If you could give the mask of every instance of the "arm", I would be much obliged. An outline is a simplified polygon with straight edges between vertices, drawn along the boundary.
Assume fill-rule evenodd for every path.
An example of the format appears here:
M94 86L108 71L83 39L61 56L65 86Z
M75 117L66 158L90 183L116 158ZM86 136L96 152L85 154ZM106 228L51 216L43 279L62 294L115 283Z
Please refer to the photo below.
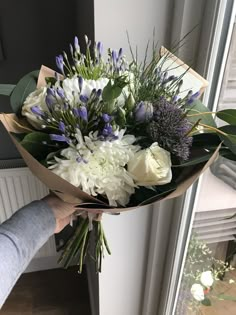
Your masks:
M58 232L63 229L65 225L69 223L69 215L74 211L74 207L59 200L58 198L49 196L40 201L35 201L24 207L18 211L8 220L3 223L0 227L0 308L1 308L14 285L33 257L36 253L54 232Z

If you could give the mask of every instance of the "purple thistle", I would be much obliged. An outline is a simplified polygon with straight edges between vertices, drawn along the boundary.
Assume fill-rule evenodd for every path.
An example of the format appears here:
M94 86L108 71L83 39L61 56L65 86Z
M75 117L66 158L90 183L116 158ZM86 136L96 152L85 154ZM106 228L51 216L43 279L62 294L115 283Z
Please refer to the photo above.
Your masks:
M136 107L134 111L135 122L136 121L138 123L144 123L150 121L153 116L153 107L151 103L147 102L145 102L141 101Z
M154 104L154 118L147 128L147 131L153 141L157 143L162 147L176 156L183 160L187 160L189 156L190 152L190 148L192 143L192 137L186 135L191 129L191 125L189 121L185 118L183 110L179 108L175 105L169 102L164 98L162 98Z
M65 125L63 121L60 121L58 125L59 130L63 133L65 133Z
M71 143L71 139L70 139L67 137L63 135L53 134L51 134L49 135L51 140L61 142L66 142L67 144Z
M79 97L81 102L83 103L87 103L88 101L88 97L84 95L81 94L80 97Z
M44 112L38 107L40 106L34 105L36 106L32 106L31 109L32 113L36 115L41 117L44 116Z
M79 109L79 114L81 118L85 121L88 121L88 117L87 108L85 106L81 106Z
M63 56L61 55L57 56L56 57L56 64L59 70L64 74L64 65Z

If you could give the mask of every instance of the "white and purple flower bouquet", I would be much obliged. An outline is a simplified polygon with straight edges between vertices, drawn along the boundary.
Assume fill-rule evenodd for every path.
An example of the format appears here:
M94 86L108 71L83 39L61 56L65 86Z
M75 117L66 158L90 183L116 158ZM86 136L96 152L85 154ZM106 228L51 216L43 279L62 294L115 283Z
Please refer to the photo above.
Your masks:
M226 110L212 114L198 99L205 84L189 89L188 74L200 77L176 58L173 54L164 49L159 55L154 47L150 63L147 58L140 64L132 52L132 60L128 63L122 49L116 50L108 49L107 56L103 55L103 44L99 42L92 45L85 35L86 49L82 54L77 36L70 48L70 56L65 53L56 57L56 63L60 74L43 66L40 71L33 71L22 78L16 86L4 84L0 85L0 93L9 96L15 114L2 114L1 119L29 168L42 181L55 193L64 200L78 204L78 218L74 235L68 240L60 260L67 267L73 260L80 264L80 271L88 249L91 230L95 229L95 252L91 254L97 262L97 269L101 270L101 260L105 249L110 253L101 222L101 213L114 214L168 198L173 198L183 193L218 154L235 160L236 148L236 110ZM226 126L218 128L214 119L214 115L227 122ZM204 82L204 78L197 82Z

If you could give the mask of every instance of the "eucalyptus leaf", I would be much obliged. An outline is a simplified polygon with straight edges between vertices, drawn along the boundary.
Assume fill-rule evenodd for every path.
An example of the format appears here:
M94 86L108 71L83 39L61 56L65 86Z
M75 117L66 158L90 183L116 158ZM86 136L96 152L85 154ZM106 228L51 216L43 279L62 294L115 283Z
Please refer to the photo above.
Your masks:
M195 165L208 161L210 159L214 152L206 152L205 154L188 160L178 165L172 165L172 167L186 167Z
M187 116L188 120L194 124L197 123L198 120L201 119L201 123L212 127L217 127L212 115L212 114L209 113L210 110L199 100L197 100L193 102L190 108L187 112ZM207 114L203 114L206 112L207 112Z
M216 116L222 120L232 125L236 125L236 109L225 109L227 110L223 110L216 113Z
M51 141L49 135L45 133L41 132L37 131L39 132L33 132L26 134L22 141L20 142L23 147L33 156L38 160L42 160L46 158L49 153L56 151L58 151L58 147Z
M236 154L236 125L228 125L218 128L220 130L224 132L226 134L219 133L219 135L221 139L228 148L235 154Z
M0 95L10 96L13 91L15 87L15 85L7 84L0 84Z
M17 84L12 93L10 99L10 101L13 112L19 115L21 111L22 106L27 96L36 89L39 71L36 70L29 73L22 78L20 80Z

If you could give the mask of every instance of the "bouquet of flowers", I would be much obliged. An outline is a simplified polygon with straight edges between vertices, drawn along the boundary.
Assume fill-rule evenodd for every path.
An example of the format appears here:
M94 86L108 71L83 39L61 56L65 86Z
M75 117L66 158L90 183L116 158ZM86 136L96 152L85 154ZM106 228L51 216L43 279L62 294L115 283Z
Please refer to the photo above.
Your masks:
M214 301L225 300L232 301L236 301L236 297L224 293L224 287L225 286L229 291L231 285L235 285L235 280L229 277L233 269L229 263L227 263L214 257L211 250L207 244L197 239L197 235L193 235L190 241L184 269L183 272L183 278L180 289L180 297L177 304L176 314L180 315L186 313L186 306L194 314L201 314L202 305L207 306L212 306ZM223 285L219 282L223 281Z
M97 269L101 270L101 261L105 249L110 253L101 222L101 215L106 212L112 214L132 209L161 200L181 195L210 163L220 154L228 158L235 159L236 147L236 110L228 110L212 113L197 99L203 90L204 84L196 91L186 88L185 77L193 71L167 50L163 49L159 54L154 46L151 61L148 63L147 53L144 61L140 64L133 52L131 61L127 61L122 49L116 50L108 49L107 56L103 55L103 46L101 42L92 44L85 35L86 51L82 53L77 36L70 48L70 56L65 53L56 57L56 64L60 74L43 66L40 71L33 71L22 78L16 86L4 84L0 85L0 93L9 96L12 107L15 114L2 114L1 119L26 163L35 175L63 200L79 203L77 225L74 235L68 240L60 260L67 267L74 259L80 266L80 271L87 252L91 230L95 228L95 251L93 255L97 263ZM217 129L213 114L225 121L227 125Z

